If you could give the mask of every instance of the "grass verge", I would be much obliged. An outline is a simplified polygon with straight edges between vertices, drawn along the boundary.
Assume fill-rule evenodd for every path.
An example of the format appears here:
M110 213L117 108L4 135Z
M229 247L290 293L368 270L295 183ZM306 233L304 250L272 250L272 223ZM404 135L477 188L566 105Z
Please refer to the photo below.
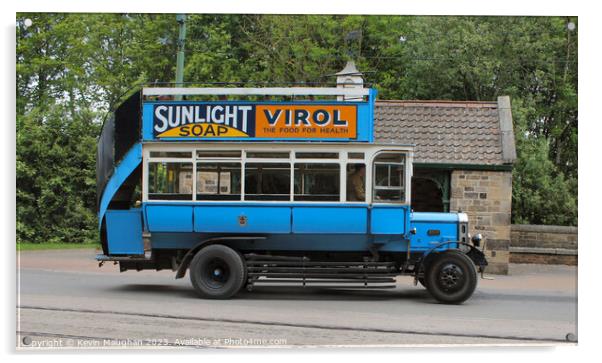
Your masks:
M101 247L99 243L17 243L17 251L45 250L68 249L96 248L100 248Z

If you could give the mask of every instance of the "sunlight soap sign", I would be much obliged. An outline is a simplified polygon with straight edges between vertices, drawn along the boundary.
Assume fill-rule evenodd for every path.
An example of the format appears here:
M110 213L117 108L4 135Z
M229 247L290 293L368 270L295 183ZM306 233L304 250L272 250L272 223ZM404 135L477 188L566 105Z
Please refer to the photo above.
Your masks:
M153 136L158 139L215 138L256 138L279 139L293 138L308 139L355 139L357 135L357 105L274 104L195 103L193 104L155 104L153 110Z

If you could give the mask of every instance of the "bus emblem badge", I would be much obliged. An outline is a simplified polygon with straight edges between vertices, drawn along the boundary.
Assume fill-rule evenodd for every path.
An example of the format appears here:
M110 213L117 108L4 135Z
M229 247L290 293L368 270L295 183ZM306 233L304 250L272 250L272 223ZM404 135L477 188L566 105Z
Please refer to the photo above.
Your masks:
M248 218L246 216L242 215L241 214L238 218L238 222L241 227L243 227L247 225Z

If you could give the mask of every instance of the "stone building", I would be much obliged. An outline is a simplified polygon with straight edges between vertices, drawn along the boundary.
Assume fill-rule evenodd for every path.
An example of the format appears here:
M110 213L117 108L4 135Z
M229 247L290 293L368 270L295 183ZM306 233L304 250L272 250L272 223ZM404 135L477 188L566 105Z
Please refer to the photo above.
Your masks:
M508 270L511 220L512 180L512 164L516 157L509 96L501 96L496 102L458 101L377 101L375 109L375 142L380 143L402 143L415 145L414 170L412 185L412 206L415 211L463 211L469 215L470 233L482 233L486 241L486 254L490 263L488 273L507 274Z

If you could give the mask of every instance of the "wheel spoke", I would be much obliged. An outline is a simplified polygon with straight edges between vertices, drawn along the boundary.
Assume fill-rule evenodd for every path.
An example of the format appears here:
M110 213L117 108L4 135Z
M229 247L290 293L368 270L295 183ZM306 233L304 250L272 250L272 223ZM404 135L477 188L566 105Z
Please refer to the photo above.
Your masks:
M461 267L453 263L449 263L444 265L443 265L439 273L438 278L439 285L442 290L449 292L457 291L462 287L464 280L464 274Z

